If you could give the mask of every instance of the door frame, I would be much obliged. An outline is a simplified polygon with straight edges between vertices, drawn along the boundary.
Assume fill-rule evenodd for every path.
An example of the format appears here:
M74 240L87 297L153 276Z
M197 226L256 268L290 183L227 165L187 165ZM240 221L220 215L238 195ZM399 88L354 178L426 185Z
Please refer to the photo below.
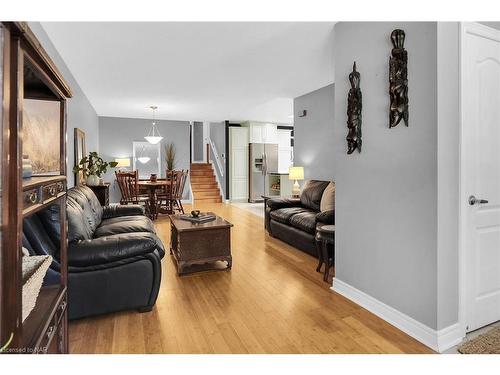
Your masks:
M476 22L460 22L459 41L459 147L459 200L458 204L459 212L458 261L459 268L458 273L459 300L458 307L458 320L460 332L464 338L467 332L467 297L470 290L470 284L466 283L469 277L467 262L467 250L465 245L469 234L466 217L469 207L467 202L466 179L466 174L464 158L464 145L466 141L464 134L465 126L464 121L465 107L464 103L466 74L465 69L465 37L466 33L477 34L491 39L500 41L499 31L488 26L480 24Z

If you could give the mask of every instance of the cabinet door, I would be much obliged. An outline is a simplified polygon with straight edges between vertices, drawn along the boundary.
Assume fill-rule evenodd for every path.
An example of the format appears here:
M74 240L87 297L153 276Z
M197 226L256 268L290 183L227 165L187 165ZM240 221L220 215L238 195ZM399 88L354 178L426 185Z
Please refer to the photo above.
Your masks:
M261 124L251 124L250 127L250 143L264 143L263 125Z
M230 163L230 200L248 200L248 158L249 160L248 151L248 128L242 127L241 128L235 127L230 129L231 152Z
M273 124L265 124L264 127L264 143L273 144L279 143L278 142L278 140L277 125Z
M291 140L291 130L283 129L277 129L278 156L278 169L279 173L284 174L288 174L289 167L293 165L292 155Z
M287 149L291 148L291 130L285 129L277 129L277 142L279 146L280 149Z

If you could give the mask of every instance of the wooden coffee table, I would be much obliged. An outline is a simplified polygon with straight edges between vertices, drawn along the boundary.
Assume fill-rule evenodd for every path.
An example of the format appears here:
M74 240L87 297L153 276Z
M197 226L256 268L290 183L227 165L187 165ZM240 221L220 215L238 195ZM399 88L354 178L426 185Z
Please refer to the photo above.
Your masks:
M171 232L170 251L176 263L178 275L199 271L204 271L209 269L216 270L221 268L216 266L216 261L225 261L229 270L232 266L230 229L233 225L217 215L215 220L205 223L200 224L180 219L179 215L169 215L171 226ZM203 267L190 267L194 265L206 265Z

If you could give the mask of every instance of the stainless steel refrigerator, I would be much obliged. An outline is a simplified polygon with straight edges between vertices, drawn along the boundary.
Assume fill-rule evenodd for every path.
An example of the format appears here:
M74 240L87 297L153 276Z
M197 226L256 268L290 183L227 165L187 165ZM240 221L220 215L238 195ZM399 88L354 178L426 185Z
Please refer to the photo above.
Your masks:
M278 174L278 144L250 143L249 146L249 202L259 202L263 201L262 195L269 196L270 194L270 189L269 178L270 174Z

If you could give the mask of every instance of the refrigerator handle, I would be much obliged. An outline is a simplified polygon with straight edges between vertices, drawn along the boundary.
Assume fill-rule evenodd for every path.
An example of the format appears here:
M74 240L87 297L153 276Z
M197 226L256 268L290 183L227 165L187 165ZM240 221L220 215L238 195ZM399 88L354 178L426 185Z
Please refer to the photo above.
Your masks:
M265 151L262 155L262 162L263 160L262 169L262 174L265 175L266 175L267 171L267 165L266 154Z

